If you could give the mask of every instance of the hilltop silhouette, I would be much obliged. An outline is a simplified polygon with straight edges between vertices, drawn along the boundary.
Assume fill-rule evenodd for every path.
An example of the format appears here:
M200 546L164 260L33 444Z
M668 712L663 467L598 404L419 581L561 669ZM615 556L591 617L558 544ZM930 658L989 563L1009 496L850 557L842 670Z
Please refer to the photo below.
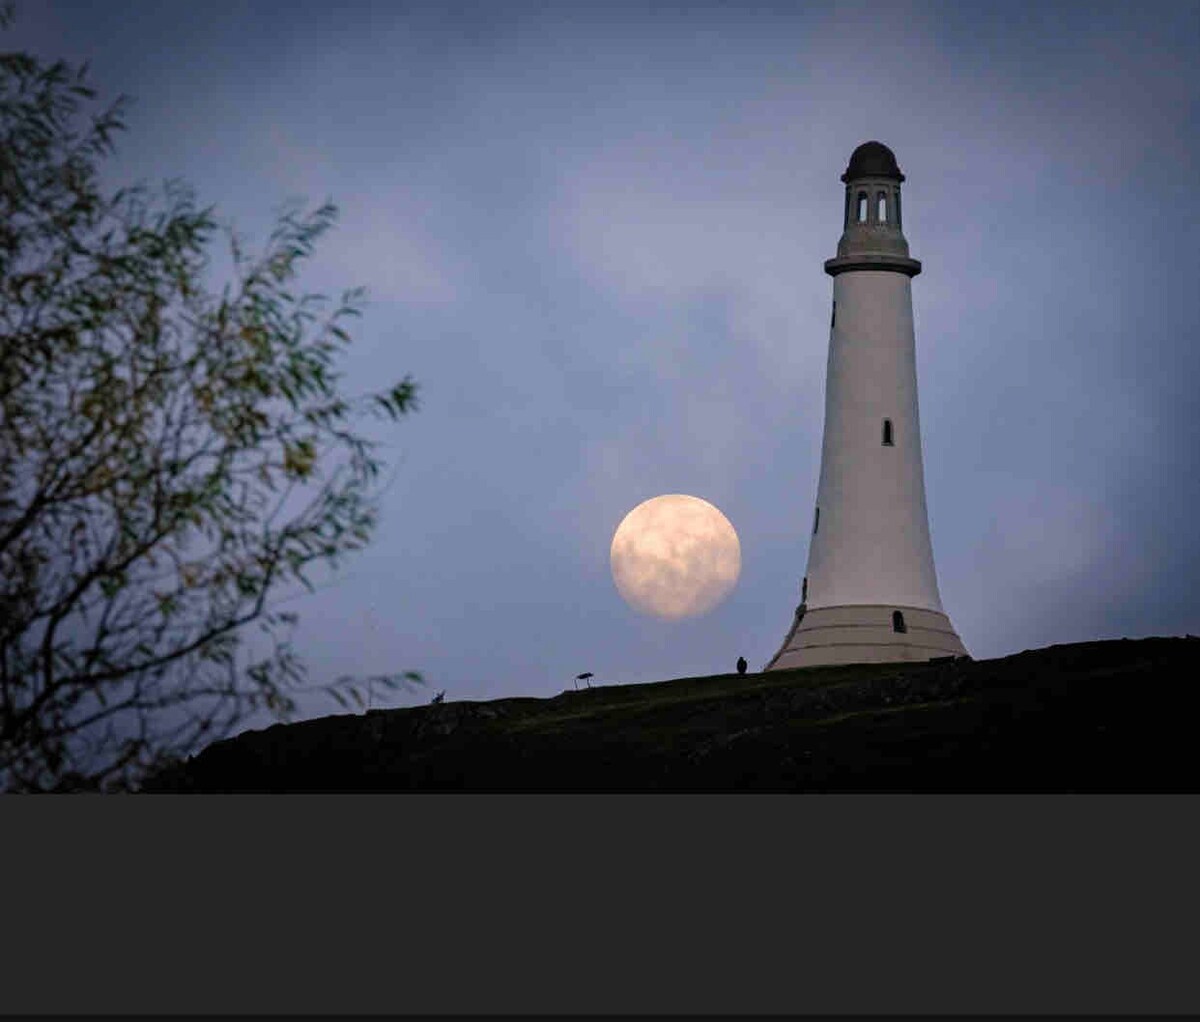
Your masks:
M149 791L933 791L1200 791L1200 766L1194 752L1194 722L1200 710L1200 639L1191 636L1058 645L992 660L844 666L740 675L733 674L569 691L550 699L514 698L482 702L452 702L323 718L246 733L217 743L147 783Z

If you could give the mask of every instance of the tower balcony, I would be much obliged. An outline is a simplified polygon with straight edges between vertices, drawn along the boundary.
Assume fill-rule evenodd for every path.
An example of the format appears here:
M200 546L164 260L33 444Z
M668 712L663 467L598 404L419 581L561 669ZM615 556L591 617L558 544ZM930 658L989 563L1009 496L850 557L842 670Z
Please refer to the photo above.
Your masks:
M921 272L922 266L921 261L897 254L867 251L856 251L846 255L842 255L825 261L824 266L825 272L831 276L836 276L840 273L857 270L877 270L901 272L912 278Z

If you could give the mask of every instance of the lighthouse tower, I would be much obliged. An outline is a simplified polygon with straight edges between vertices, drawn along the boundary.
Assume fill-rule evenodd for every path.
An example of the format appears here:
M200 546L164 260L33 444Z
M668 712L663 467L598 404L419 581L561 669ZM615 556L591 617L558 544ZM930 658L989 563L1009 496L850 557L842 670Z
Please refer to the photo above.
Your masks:
M840 663L914 661L967 653L940 602L928 524L919 423L911 281L921 270L920 262L911 258L902 229L900 185L905 179L890 148L871 140L856 148L841 179L845 183L844 228L835 257L823 264L833 283L821 468L811 528L808 562L793 623L767 670Z

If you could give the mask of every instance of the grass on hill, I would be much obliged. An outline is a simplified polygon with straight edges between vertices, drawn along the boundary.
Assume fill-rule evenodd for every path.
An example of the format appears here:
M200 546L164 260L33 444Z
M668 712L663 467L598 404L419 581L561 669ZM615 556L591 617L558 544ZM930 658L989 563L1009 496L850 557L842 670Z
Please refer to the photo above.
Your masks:
M1193 751L1200 708L1200 641L1190 637L1108 641L1047 647L993 660L849 665L752 674L726 674L567 691L554 697L455 702L331 717L268 728L220 742L146 786L151 790L795 791L1200 790L1200 769Z

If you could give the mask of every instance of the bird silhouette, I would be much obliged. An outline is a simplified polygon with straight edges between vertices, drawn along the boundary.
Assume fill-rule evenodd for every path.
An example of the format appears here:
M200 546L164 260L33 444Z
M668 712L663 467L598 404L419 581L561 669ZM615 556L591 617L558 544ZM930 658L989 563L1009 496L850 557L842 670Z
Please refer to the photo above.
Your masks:
M736 664L738 675L745 675L747 668L747 662L744 657L740 656L739 657Z

